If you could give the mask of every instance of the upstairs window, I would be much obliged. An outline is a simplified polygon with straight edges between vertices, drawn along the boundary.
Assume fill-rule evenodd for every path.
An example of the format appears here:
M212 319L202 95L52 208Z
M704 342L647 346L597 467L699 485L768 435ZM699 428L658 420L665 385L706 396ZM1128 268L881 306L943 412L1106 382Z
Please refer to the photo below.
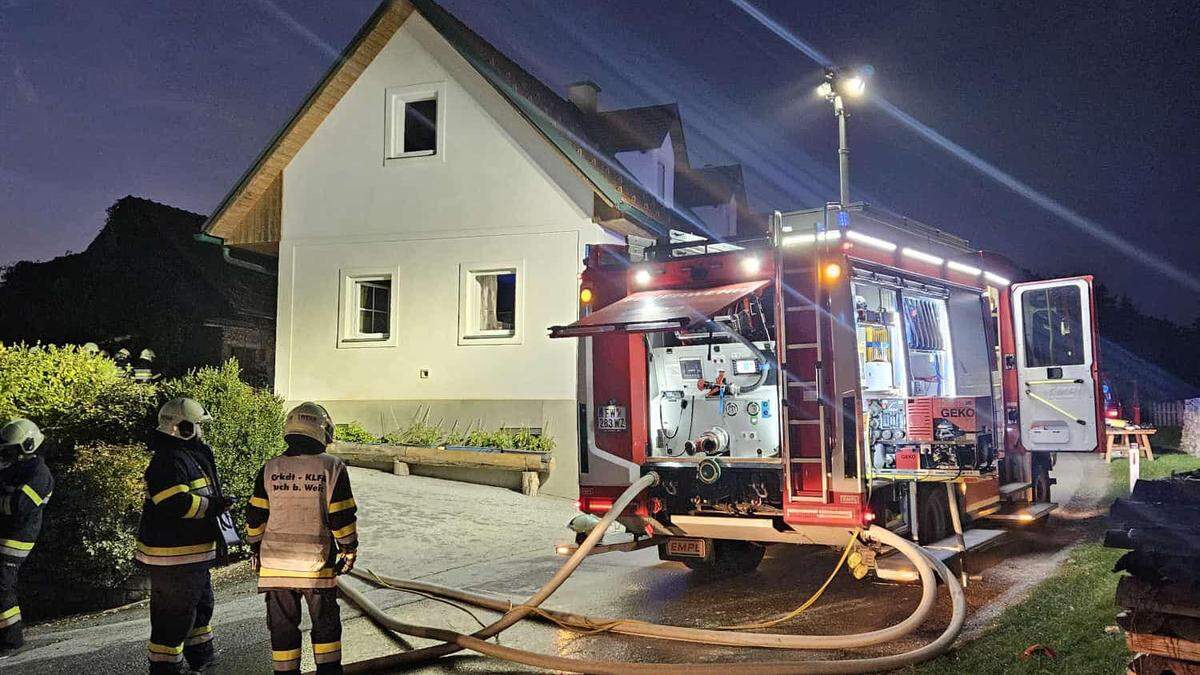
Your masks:
M387 145L385 159L389 160L437 155L440 151L441 139L443 91L442 86L419 86L387 89Z
M516 343L520 341L522 283L521 264L504 265L463 265L460 280L460 344L489 343Z

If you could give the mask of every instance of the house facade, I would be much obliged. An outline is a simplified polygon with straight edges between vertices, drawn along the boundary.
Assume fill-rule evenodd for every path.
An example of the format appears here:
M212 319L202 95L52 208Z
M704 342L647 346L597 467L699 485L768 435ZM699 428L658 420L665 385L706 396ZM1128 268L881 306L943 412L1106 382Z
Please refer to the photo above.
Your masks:
M579 315L578 281L588 244L621 243L628 234L651 238L701 222L675 206L676 176L688 169L678 111L597 111L598 87L587 82L570 86L569 100L547 88L430 0L392 0L379 8L327 77L211 217L205 230L231 246L279 257L275 389L286 401L322 401L338 422L357 421L378 434L395 430L418 416L447 428L531 427L555 438L555 469L541 480L544 493L575 496L578 467L577 340L549 340L547 327L572 321Z

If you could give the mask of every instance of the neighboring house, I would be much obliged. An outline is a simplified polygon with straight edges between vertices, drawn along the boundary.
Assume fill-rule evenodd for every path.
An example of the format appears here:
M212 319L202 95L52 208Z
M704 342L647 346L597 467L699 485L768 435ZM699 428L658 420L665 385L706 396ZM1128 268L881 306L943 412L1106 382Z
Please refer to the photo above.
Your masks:
M624 242L624 236L665 237L670 230L703 230L695 215L675 204L676 176L689 170L677 107L663 106L606 112L596 110L597 86L582 82L571 86L571 102L558 95L430 0L392 0L377 10L329 73L227 197L204 227L228 246L278 256L279 278L276 391L288 401L318 400L340 421L357 420L379 433L394 429L420 414L446 426L535 427L555 437L557 469L543 481L542 491L567 496L576 494L578 465L577 340L549 340L546 328L578 317L578 279L587 244Z
M254 260L227 260L220 246L198 240L206 217L139 198L125 196L110 207L106 224L86 250L44 262L20 262L6 269L0 287L0 341L5 343L96 344L114 354L123 348L136 359L145 348L154 351L153 371L171 375L237 357L248 379L265 382L272 378L276 281L271 258L241 254Z
M756 228L765 233L764 222L749 211L741 165L729 165L691 169L680 175L677 185L676 198L681 205L691 210L704 224L708 235L723 238L734 238L748 235Z

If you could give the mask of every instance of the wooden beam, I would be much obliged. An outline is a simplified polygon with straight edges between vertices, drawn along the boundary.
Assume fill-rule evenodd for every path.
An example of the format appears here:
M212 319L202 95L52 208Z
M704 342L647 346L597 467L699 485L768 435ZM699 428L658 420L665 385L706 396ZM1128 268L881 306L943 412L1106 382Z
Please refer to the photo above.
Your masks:
M1126 633L1128 647L1131 652L1157 655L1169 658L1195 662L1200 661L1200 643L1145 633Z
M336 443L329 449L330 453L343 458L350 464L377 468L384 467L387 471L397 461L410 465L472 468L527 472L548 472L554 468L553 458L535 453L493 452L483 452L468 450L454 450L443 448L426 448L400 445Z

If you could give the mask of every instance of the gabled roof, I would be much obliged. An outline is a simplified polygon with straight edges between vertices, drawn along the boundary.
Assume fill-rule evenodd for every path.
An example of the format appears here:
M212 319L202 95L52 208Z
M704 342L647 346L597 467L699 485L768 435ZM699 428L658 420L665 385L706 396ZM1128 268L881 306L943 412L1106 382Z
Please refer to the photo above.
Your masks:
M642 107L596 112L589 121L589 130L600 149L609 154L627 151L645 151L659 148L667 135L671 136L677 166L683 166L687 161L686 143L679 111L677 104L671 103Z
M690 228L689 223L664 206L591 138L587 124L579 110L431 0L384 0L298 111L241 178L206 223L204 232L225 239L225 243L269 252L279 239L283 171L352 85L414 11L421 14L480 75L515 108L582 174L610 210L640 225L644 233L661 234L672 228Z
M691 168L680 172L676 179L676 201L689 208L718 205L728 203L731 198L737 197L739 209L747 206L745 194L743 170L740 164Z

